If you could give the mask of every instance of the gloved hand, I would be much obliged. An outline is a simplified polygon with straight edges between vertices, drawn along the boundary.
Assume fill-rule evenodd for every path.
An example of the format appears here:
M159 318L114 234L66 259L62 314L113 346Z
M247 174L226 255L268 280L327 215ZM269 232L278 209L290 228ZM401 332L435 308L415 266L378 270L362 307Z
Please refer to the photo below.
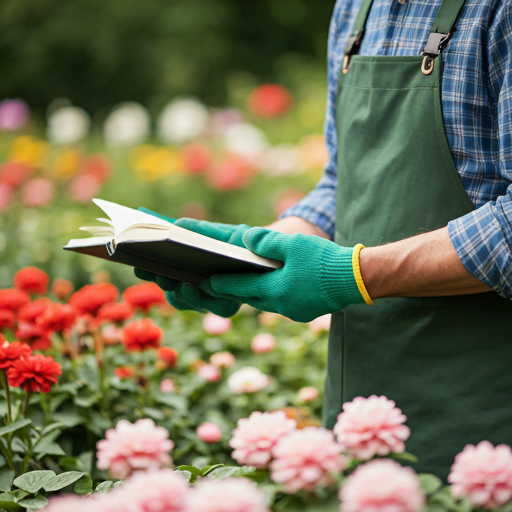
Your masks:
M238 301L219 297L213 297L204 291L190 284L162 276L140 269L135 269L135 274L138 278L154 282L160 286L165 292L166 298L171 305L179 310L210 311L220 316L227 317L234 316L242 304ZM191 218L173 219L158 214L142 206L139 210L169 221L180 227L235 245L243 246L242 241L242 235L250 227L245 225L237 226L196 220Z
M359 251L363 246L359 245L354 248L341 247L333 242L316 236L299 234L288 235L262 228L252 228L244 233L243 242L247 248L258 255L283 261L284 267L265 273L215 275L201 284L201 288L213 296L229 297L248 304L260 310L279 313L299 322L308 322L319 316L343 310L348 304L365 303L364 292L368 305L372 302L364 287L359 270Z

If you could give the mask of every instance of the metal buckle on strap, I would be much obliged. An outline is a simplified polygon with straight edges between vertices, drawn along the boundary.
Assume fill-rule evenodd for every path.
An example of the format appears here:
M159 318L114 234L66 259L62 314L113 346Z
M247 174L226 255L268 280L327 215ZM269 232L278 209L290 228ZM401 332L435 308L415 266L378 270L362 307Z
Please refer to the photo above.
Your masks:
M348 73L349 66L351 57L354 55L359 53L360 47L363 39L363 35L364 31L362 30L357 33L357 34L350 36L347 42L345 49L345 55L343 60L342 69L342 73L344 74Z
M452 33L442 34L444 33L431 32L426 43L424 48L421 53L424 57L421 69L422 73L426 75L430 75L434 69L435 60L443 51L452 35Z

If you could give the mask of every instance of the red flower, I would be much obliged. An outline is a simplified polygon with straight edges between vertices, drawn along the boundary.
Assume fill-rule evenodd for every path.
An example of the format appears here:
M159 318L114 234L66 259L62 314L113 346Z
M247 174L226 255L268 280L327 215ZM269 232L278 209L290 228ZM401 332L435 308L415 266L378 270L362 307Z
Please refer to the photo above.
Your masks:
M122 296L123 300L135 308L141 309L143 312L147 313L152 306L165 303L166 301L164 291L159 286L154 283L144 283L129 287L124 292Z
M157 350L157 358L163 361L170 367L175 367L177 363L178 359L178 352L174 348L168 347L162 347Z
M123 330L123 343L128 351L140 351L152 348L157 348L160 346L163 335L163 331L149 318L144 318L146 319L137 320L127 325Z
M66 279L58 278L53 281L52 287L52 293L57 299L61 300L65 300L73 291L74 287L72 283Z
M43 313L53 302L49 298L43 297L36 300L21 307L18 312L18 320L25 322L34 323L37 317Z
M207 168L211 165L213 159L210 148L203 144L193 143L195 144L190 144L183 148L181 155L183 159L186 172L191 175L196 175L203 174Z
M83 169L82 174L95 178L98 182L103 183L108 179L112 166L109 160L103 155L99 154L95 155L92 155L86 158Z
M22 387L26 392L33 391L41 391L45 393L49 392L53 384L57 384L59 376L62 372L60 364L53 360L51 356L46 357L40 354L36 354L21 358L15 361L12 366L8 369L7 374L9 384L15 387Z
M7 161L0 165L0 183L4 184L8 186L13 189L18 187L26 181L30 175L32 171L30 167L25 164L12 162Z
M14 312L10 310L6 309L0 309L0 331L3 330L8 329L12 329L15 327L16 321L16 316Z
M252 178L255 172L254 166L243 156L233 154L227 156L223 159L215 164L208 170L207 179L208 183L213 189L220 190L231 190L240 189L246 186Z
M124 367L119 367L115 369L114 374L120 379L126 379L134 377L135 375L133 368L126 366Z
M116 287L110 283L99 283L85 286L70 297L69 304L76 308L78 312L83 314L88 313L95 315L103 305L112 302L116 302L119 293Z
M11 342L4 341L0 348L0 369L6 370L12 366L14 362L20 358L29 356L33 353L31 349L27 344L23 343L17 341Z
M71 306L67 304L54 303L47 308L42 314L37 317L36 323L44 329L50 331L62 333L68 331L74 325L78 315L75 309Z
M125 302L119 303L111 303L103 305L98 312L97 318L101 321L108 321L114 323L121 323L132 317L134 313L134 311L131 305Z
M40 325L26 322L20 322L16 331L16 337L21 341L30 345L33 350L46 350L52 347L48 331Z
M15 288L5 289L0 290L0 309L7 309L13 311L18 311L20 307L30 302L30 298L28 294L24 291Z
M276 84L265 84L254 89L248 97L248 107L250 111L259 116L268 118L280 116L289 111L293 102L292 94L285 88Z
M28 293L41 294L46 293L49 282L49 277L47 273L40 269L35 267L25 267L17 272L14 277L14 283L15 287Z

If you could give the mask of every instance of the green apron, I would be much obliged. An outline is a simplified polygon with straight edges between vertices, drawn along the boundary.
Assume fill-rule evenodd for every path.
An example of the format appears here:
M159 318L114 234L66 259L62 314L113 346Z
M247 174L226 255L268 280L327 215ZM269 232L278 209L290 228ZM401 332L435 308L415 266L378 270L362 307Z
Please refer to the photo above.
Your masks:
M405 448L420 458L414 469L423 472L432 472L445 479L455 456L468 443L475 444L482 440L512 445L512 303L493 292L479 294L433 298L389 298L376 300L374 306L352 305L333 315L329 341L329 352L324 409L324 425L333 428L343 403L359 396L384 395L393 400L407 416L411 434ZM344 69L340 74L337 101L338 183L335 242L343 246L376 246L440 228L475 209L459 178L444 132L441 102L442 51L447 43L464 0L444 0L422 56L390 57L357 55L372 0L364 0L346 51Z

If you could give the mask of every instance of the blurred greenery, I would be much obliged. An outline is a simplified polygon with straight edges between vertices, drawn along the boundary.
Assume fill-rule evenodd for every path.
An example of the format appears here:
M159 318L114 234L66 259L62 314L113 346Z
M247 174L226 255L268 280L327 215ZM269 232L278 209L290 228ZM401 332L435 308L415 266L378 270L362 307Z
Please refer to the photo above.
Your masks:
M256 84L265 81L277 81L293 89L290 66L295 69L324 68L329 20L335 0L126 0L122 1L84 0L4 0L0 5L0 91L0 97L21 97L41 114L51 101L58 97L65 97L101 118L103 112L119 102L128 100L139 101L153 112L159 111L170 98L180 94L195 95L212 105L226 104L233 81Z

